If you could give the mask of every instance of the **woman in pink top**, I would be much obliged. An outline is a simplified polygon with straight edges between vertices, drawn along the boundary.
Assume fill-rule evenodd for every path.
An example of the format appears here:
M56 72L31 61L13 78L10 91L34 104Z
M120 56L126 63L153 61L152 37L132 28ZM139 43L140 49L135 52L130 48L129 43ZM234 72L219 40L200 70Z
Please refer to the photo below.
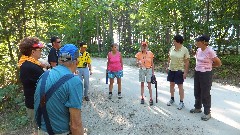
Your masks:
M107 58L108 56L107 66L108 78L110 78L109 91L109 99L113 98L112 97L112 92L114 80L115 76L117 78L118 90L118 98L120 99L122 98L121 93L121 77L123 77L123 66L121 53L119 52L117 48L118 48L118 45L115 43L111 45L111 47L112 51L109 52Z
M203 103L204 111L204 115L200 118L205 121L210 120L211 116L210 110L211 106L211 97L210 92L212 84L212 67L218 67L222 65L221 61L217 56L214 50L208 46L208 43L210 39L208 36L204 35L201 36L195 39L196 41L196 45L198 48L196 54L196 63L194 79L194 89L195 103L194 107L196 108L190 110L190 113L200 113L202 112L201 108Z

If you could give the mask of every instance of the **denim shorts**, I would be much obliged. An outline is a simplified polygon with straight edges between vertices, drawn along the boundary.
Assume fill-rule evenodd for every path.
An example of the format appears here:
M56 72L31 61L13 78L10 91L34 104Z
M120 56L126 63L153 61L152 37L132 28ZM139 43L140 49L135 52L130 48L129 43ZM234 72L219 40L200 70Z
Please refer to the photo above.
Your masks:
M123 77L123 71L121 70L119 71L114 72L112 71L108 71L108 78L116 78L114 77L119 78Z
M176 71L173 71L169 70L168 72L167 81L174 82L176 84L183 84L184 81L183 76L184 72L180 70Z

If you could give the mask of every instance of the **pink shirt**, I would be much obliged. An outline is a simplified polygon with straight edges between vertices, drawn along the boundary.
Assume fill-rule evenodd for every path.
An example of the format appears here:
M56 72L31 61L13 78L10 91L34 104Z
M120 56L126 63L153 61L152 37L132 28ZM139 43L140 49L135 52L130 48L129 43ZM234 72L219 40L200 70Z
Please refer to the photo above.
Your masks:
M212 69L212 63L213 63L212 59L218 56L216 54L215 52L211 47L207 47L203 52L200 47L199 49L198 47L197 52L195 58L196 56L196 65L195 70L198 71L202 72L211 71Z
M110 53L109 51L108 56L108 70L114 72L116 72L122 70L121 57L121 53L119 52L117 52L114 56L111 51Z

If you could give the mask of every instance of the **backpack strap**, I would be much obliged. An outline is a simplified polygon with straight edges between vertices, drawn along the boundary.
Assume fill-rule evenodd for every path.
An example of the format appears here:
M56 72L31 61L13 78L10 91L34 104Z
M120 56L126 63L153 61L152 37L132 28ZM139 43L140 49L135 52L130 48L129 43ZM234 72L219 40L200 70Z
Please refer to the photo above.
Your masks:
M37 111L37 122L40 129L41 125L41 119L42 115L45 122L48 134L50 135L54 135L54 133L51 126L49 117L47 112L46 105L46 104L51 97L55 91L57 91L59 87L70 79L74 77L74 75L72 74L67 74L65 75L61 78L54 84L53 84L49 90L45 93L45 87L48 74L49 76L49 71L48 71L44 73L42 78L42 82L40 94L40 104Z

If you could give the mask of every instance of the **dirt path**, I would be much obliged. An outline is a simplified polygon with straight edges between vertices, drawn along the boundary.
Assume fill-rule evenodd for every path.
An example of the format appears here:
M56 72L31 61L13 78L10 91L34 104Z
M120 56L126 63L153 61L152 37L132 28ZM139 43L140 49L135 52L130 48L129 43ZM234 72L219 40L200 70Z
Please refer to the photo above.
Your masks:
M174 105L169 107L165 104L169 99L169 84L166 80L166 74L160 73L156 73L158 84L159 103L154 103L154 106L150 107L148 102L143 105L140 104L140 85L138 81L138 69L127 65L124 66L124 76L122 80L122 91L123 99L117 99L117 90L116 79L115 82L113 92L113 97L111 100L107 99L108 93L108 86L105 82L106 59L95 58L93 61L93 70L94 74L91 76L90 83L91 83L90 90L90 96L91 102L83 102L82 115L83 123L88 135L116 135L114 134L123 135L180 135L240 135L240 105L239 101L240 97L240 88L229 86L224 86L220 84L214 83L212 89L212 116L213 118L208 121L201 121L200 117L204 114L190 114L189 111L193 106L194 102L193 89L193 78L187 78L184 83L185 93L185 100L184 98L185 108L182 110L177 110L177 106L179 102L178 90L176 90L175 97L176 101ZM145 86L145 97L147 102L149 100L149 95ZM125 63L131 64L131 60L128 59ZM153 98L155 96L155 88L154 90Z
M213 118L208 121L201 121L200 118L203 114L190 114L189 111L193 106L194 102L193 89L193 78L187 78L184 83L185 95L184 104L185 102L185 108L181 110L177 110L177 106L179 102L178 90L177 89L175 95L176 103L172 106L167 106L166 103L169 99L169 84L166 80L166 74L157 72L156 75L158 83L158 91L159 99L157 105L154 101L154 106L150 107L148 102L143 105L140 104L140 85L138 81L138 69L130 65L133 63L134 59L124 59L124 76L122 80L122 91L123 99L117 99L117 90L116 79L115 81L112 100L107 99L108 93L108 86L105 82L106 59L94 58L93 61L93 74L90 79L90 102L83 101L82 114L82 118L84 126L88 135L240 135L240 105L239 101L240 97L240 88L231 86L225 86L217 83L213 83L212 91L212 116ZM0 135L27 135L33 133L29 127L24 127L26 128L4 133L0 133ZM149 95L145 86L145 97L146 101L149 101ZM155 88L153 91L153 97L155 97Z

